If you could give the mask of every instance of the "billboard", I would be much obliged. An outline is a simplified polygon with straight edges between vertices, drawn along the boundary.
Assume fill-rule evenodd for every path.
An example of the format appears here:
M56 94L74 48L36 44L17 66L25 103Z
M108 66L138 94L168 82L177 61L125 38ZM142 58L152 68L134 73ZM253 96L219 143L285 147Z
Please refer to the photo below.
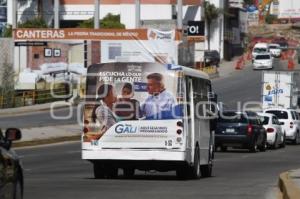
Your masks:
M279 1L278 10L278 18L281 19L287 19L292 18L296 19L300 18L300 1L298 0L281 0Z
M130 62L172 63L177 65L178 61L178 48L181 38L181 32L178 30L162 31L154 29L87 29L72 28L68 29L16 29L13 33L15 41L15 59L14 64L15 72L19 74L27 70L38 74L38 79L42 78L49 82L56 80L62 80L66 77L63 73L85 74L84 67L94 64L101 63ZM21 85L23 82L17 82L17 85ZM76 69L74 72L74 66Z

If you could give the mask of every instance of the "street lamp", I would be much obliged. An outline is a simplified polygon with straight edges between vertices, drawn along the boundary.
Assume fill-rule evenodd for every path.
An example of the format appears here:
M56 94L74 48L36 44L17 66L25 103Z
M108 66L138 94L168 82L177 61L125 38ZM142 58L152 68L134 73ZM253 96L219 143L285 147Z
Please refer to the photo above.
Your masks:
M94 27L95 29L99 29L100 27L99 20L100 16L99 12L100 14L100 3L99 1L101 0L95 0L95 5L94 20Z
M135 14L136 12L135 17L135 28L140 28L140 9L141 11L140 4L140 0L135 0Z
M177 5L178 9L177 16L177 27L178 29L182 29L183 27L183 19L182 21L183 16L182 9L183 5L183 1L181 0L177 0Z

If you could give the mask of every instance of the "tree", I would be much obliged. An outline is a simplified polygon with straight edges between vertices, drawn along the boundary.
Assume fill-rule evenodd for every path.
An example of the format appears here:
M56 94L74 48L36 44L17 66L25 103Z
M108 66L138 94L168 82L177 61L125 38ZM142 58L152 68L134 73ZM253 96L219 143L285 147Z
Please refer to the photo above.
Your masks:
M100 28L105 28L112 29L116 28L117 29L124 29L125 27L125 25L120 22L120 15L114 15L110 13L108 13L100 22ZM84 21L81 23L79 25L80 28L93 28L94 26L94 18L91 18L91 19Z
M18 28L48 28L48 26L44 19L39 17L35 17L37 18L34 18L30 20L28 20L23 23L18 23ZM12 37L12 25L7 25L7 27L5 29L3 33L3 37Z
M12 37L12 25L7 25L4 30L3 35L3 37Z
M207 34L208 46L208 50L210 50L210 44L211 32L211 28L212 22L218 18L223 11L220 9L215 7L215 5L210 3L211 2L205 1L204 4L205 14L205 18L207 25Z
M34 18L30 20L25 21L24 23L20 23L18 24L18 28L47 28L48 26L45 20L41 17L38 17Z

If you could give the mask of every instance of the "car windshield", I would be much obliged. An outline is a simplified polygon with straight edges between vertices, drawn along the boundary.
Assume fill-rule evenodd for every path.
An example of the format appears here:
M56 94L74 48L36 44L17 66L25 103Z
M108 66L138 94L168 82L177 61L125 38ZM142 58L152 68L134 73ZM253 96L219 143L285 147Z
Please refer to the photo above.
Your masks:
M270 59L270 55L258 55L254 58L258 60Z
M270 49L278 49L280 47L276 46L269 46Z
M205 56L218 56L218 53L215 51L206 51L205 54Z
M218 122L223 123L246 123L248 122L246 117L243 115L245 114L233 112L224 112L219 116L218 121Z
M276 115L278 119L288 119L288 113L286 111L272 110L268 110L270 111L266 111L266 113L270 113Z
M260 116L260 119L263 125L267 125L269 122L269 117L265 116Z
M267 52L267 49L265 48L254 48L254 52L257 53Z

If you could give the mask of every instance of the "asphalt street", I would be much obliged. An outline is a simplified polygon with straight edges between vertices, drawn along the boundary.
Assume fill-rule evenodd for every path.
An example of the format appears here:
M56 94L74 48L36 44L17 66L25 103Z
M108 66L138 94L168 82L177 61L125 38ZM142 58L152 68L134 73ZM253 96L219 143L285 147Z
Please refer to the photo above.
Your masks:
M77 107L73 107L71 111L69 108L64 108L51 111L39 111L34 113L9 116L5 116L5 115L0 116L0 127L4 129L5 128L13 127L20 128L26 128L37 127L50 126L61 125L76 124L77 122L77 112ZM54 116L59 119L56 119L52 117L54 115Z
M139 198L146 199L162 198L167 199L187 198L210 199L268 199L275 195L274 190L277 184L278 174L288 170L298 168L300 164L299 154L300 146L289 145L285 149L271 150L254 154L247 151L239 150L230 151L225 153L220 152L216 153L213 171L213 177L209 178L202 178L198 180L180 181L176 179L175 172L160 173L146 172L138 172L134 178L130 179L123 179L121 169L119 172L119 179L109 180L97 180L93 179L92 166L88 161L81 160L80 149L80 143L70 143L36 148L22 149L18 149L17 153L21 156L25 170L25 199L97 199L101 198L110 199L135 199Z
M218 95L218 101L223 102L224 104L224 108L231 109L237 109L240 107L239 104L243 107L246 103L250 103L248 107L253 107L252 102L261 102L261 94L262 70L253 70L251 63L243 69L235 72L229 77L216 79L212 81L213 88ZM279 59L274 59L274 65L273 71L287 71L287 61L283 61ZM300 78L297 80L300 81Z
M127 199L141 198L145 199L162 198L170 198L174 199L178 198L229 199L251 199L264 198L269 199L273 193L276 186L279 173L292 169L299 168L300 162L298 151L300 151L300 146L295 146L291 145L284 149L255 154L240 150L216 154L213 177L187 181L178 181L175 176L175 172L160 173L148 172L138 172L136 177L130 180L121 178L113 180L97 180L93 179L92 166L89 162L81 160L81 148L80 143L69 143L50 146L22 149L18 149L17 152L22 158L25 171L25 199L81 199L118 198ZM229 107L234 108L238 101L244 102L249 101L260 101L261 87L261 71L255 71L249 66L242 70L234 72L230 77L215 79L213 81L213 86L219 96L219 101L223 101ZM64 120L56 120L52 118L49 112L39 112L31 114L16 116L2 116L0 119L0 124L2 128L6 126L15 126L20 128L44 126L51 126L63 124L75 124L77 120L76 108L74 107L72 116L68 119ZM55 115L60 116L67 116L69 111L68 109L55 110ZM284 62L278 61L275 68L282 68L286 67Z

